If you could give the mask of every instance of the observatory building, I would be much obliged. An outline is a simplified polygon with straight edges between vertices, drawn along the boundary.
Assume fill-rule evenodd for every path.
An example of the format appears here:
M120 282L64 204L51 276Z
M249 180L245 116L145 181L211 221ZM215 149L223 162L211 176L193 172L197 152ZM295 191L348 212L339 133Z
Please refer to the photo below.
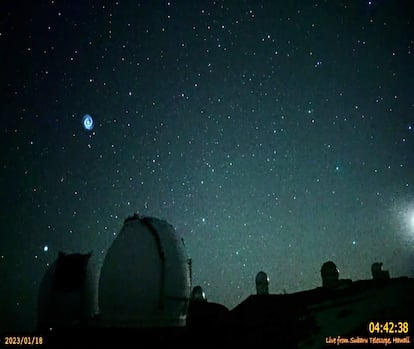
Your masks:
M198 285L191 289L191 264L186 254L184 243L171 224L157 218L134 215L125 220L119 233L108 250L99 272L95 266L92 253L84 254L67 254L60 252L56 261L49 267L40 285L38 304L38 329L47 335L48 348L78 348L80 342L89 347L125 347L138 340L140 345L146 342L146 347L198 347L237 346L286 348L293 349L324 349L327 345L327 339L340 337L368 339L378 334L367 324L388 323L393 319L400 319L401 331L395 339L403 343L412 343L409 326L414 320L414 279L406 277L391 278L388 271L382 269L382 262L376 262L371 265L372 280L355 280L341 278L336 264L330 260L322 264L321 270L322 286L289 294L274 294L269 291L269 275L261 270L255 275L256 291L231 310L221 304L208 301L202 287Z
M126 219L120 232L109 248L100 271L96 267L91 253L85 254L76 253L68 254L60 252L56 261L49 267L41 282L38 298L38 315L37 326L39 330L73 327L147 328L185 326L191 287L190 270L190 261L187 257L183 240L178 235L172 226L165 221L155 218L135 215Z
M183 241L177 234L173 227L165 221L155 218L135 215L126 219L120 232L107 252L101 271L99 286L100 319L103 325L119 327L135 327L185 326L188 303L191 285L190 278L190 264L187 258Z
M41 281L38 296L38 321L37 326L39 330L76 326L85 326L98 312L98 270L93 258L92 253L84 254L77 253L69 254L59 252L57 260L49 267Z

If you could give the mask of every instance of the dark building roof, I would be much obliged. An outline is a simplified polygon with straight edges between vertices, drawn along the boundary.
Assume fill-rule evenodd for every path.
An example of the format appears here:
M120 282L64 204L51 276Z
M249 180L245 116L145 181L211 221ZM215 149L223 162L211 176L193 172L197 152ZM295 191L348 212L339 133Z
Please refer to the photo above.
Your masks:
M125 345L139 338L139 347L144 347L144 341L150 340L146 347L238 347L243 346L281 348L326 348L326 337L371 337L376 335L368 332L369 322L397 320L407 322L411 327L414 319L414 279L405 277L390 279L368 280L355 281L345 280L335 289L320 287L305 291L289 294L251 295L231 311L219 304L206 302L194 302L189 306L188 315L189 322L186 327L176 328L141 329L99 328L99 323L96 327L78 329L84 343L102 344ZM70 334L76 348L79 343L75 331L72 328ZM398 337L406 337L406 333L400 333Z

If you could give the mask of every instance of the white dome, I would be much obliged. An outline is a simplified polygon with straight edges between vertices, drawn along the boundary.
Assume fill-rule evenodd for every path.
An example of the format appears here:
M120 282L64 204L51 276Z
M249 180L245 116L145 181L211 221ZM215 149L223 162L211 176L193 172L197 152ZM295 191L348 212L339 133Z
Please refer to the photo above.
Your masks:
M107 252L101 271L99 286L99 302L101 313L101 319L105 325L134 327L147 326L185 326L186 315L190 289L190 276L189 263L186 255L183 241L177 234L172 226L165 221L150 217L140 217L136 215L125 220L124 224L120 232Z

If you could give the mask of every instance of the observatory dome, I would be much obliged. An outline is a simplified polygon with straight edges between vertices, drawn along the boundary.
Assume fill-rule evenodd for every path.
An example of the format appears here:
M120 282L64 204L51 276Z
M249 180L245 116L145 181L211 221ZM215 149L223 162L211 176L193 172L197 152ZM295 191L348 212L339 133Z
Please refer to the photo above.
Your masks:
M100 317L105 325L119 327L140 327L181 326L185 325L190 289L190 265L185 252L184 242L178 235L172 226L165 221L151 217L141 217L135 215L126 219L120 232L107 252L101 271L99 286L99 293Z
M58 258L50 265L41 281L38 296L38 312L37 326L39 330L60 327L64 327L84 325L98 313L98 299L97 295L99 274L97 266L91 253L84 254L76 253L67 254L59 251Z

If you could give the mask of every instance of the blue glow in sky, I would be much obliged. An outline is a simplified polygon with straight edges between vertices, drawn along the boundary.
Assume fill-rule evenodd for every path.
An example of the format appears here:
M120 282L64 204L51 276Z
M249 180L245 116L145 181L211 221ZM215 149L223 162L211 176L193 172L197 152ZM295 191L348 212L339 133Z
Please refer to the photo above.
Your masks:
M85 114L83 117L82 122L84 129L90 131L94 128L94 121L91 115L89 114Z

